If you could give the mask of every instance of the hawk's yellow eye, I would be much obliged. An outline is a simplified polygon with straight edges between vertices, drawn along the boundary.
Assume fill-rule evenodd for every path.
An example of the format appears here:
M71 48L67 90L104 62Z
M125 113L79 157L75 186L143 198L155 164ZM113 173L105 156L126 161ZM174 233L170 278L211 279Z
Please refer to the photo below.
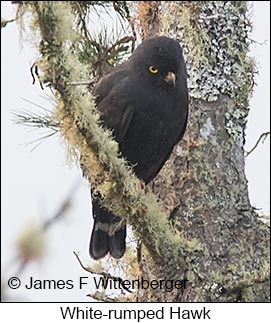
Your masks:
M158 69L152 66L150 66L149 69L150 72L154 74L158 73Z

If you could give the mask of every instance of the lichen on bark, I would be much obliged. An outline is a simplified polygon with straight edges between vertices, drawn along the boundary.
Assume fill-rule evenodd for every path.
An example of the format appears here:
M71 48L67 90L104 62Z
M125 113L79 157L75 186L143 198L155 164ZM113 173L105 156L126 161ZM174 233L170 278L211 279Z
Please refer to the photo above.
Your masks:
M153 183L153 189L165 203L170 217L188 239L195 238L204 250L204 256L198 253L193 260L193 265L197 270L197 275L186 273L192 284L190 291L179 299L207 301L247 301L268 300L268 287L266 283L269 278L269 229L261 220L250 204L244 167L244 129L248 112L248 101L253 79L253 64L248 55L248 30L250 24L247 18L247 2L219 1L201 1L177 2L162 2L161 7L163 32L180 40L183 45L187 61L191 102L188 128L184 139L177 147L169 160ZM254 292L261 289L261 293Z

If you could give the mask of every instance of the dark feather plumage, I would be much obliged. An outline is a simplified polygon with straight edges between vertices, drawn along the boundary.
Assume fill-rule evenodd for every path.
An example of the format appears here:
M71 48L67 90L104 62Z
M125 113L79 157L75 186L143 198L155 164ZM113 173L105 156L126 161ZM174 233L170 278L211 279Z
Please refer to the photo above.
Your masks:
M121 153L134 167L135 174L147 184L155 177L171 154L173 148L181 139L186 129L188 109L187 74L181 48L178 42L166 37L161 36L147 39L136 49L130 59L116 67L99 81L94 90L97 106L102 114L103 126L112 129L115 138L118 142ZM120 223L120 219L99 205L97 201L93 199L94 224L90 244L90 255L95 259L103 258L108 252L114 257L118 258L122 257L125 251L126 226Z

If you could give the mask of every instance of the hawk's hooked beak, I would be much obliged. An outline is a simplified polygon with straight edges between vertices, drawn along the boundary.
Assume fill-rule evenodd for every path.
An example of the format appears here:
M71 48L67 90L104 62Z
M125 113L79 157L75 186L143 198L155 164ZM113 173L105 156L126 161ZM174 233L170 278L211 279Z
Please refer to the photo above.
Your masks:
M167 83L174 86L175 88L175 83L176 77L174 73L172 72L168 72L168 73L165 78L164 78Z

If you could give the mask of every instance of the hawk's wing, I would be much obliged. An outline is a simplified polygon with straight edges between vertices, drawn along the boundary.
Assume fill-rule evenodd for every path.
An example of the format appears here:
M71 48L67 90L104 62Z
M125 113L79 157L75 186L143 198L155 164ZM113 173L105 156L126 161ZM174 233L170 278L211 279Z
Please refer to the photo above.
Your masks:
M96 97L96 102L98 109L101 113L101 118L105 127L111 129L117 141L121 143L131 123L133 116L134 110L132 106L132 101L130 95L127 95L127 93L131 93L131 79L130 75L129 70L122 68L111 72L103 77L98 83L94 89L94 94Z

